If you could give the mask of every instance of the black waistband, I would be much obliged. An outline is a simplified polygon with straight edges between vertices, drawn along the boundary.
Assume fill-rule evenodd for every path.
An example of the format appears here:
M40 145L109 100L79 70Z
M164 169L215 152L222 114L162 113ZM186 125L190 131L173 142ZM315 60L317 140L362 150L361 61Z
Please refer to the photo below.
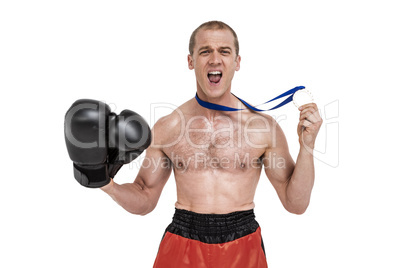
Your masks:
M200 241L206 243L210 243L212 244L229 242L255 232L259 226L255 219L254 211L252 210L234 212L226 214L202 214L180 209L176 209L172 222L165 231L179 235L183 237Z

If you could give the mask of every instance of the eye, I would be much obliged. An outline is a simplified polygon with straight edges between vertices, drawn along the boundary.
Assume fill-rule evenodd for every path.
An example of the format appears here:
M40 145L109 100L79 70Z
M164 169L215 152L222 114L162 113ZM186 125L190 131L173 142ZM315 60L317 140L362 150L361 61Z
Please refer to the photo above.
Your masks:
M228 50L224 50L220 53L229 55L230 53L230 51Z
M203 50L205 51L201 51L200 54L201 55L206 54L210 51L206 50Z

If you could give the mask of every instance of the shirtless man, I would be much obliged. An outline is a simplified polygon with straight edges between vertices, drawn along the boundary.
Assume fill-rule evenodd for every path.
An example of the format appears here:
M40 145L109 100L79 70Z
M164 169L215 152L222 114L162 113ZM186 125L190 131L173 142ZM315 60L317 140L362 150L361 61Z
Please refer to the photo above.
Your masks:
M131 213L142 215L149 213L155 208L164 186L173 170L177 188L176 211L172 222L167 228L160 246L154 267L267 267L260 230L253 213L254 204L253 200L262 169L274 187L285 209L292 213L301 214L307 209L314 181L314 168L312 151L322 120L314 103L305 105L300 108L300 119L297 129L299 137L300 149L296 164L290 155L285 135L275 120L268 115L248 110L231 92L231 83L235 72L239 70L241 61L236 33L226 24L216 21L203 24L193 32L189 45L188 68L195 71L198 98L204 101L225 106L246 109L241 111L221 111L209 109L200 105L195 98L189 100L169 115L162 118L153 126L152 133L153 139L144 160L155 165L142 165L134 182L120 185L112 180L101 189L113 198L118 204Z

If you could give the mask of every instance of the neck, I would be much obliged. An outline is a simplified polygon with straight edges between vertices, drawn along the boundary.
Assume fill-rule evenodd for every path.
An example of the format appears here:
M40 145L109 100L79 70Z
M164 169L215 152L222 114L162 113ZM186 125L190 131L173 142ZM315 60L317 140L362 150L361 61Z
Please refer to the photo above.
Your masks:
M197 88L197 92L198 98L205 102L207 102L215 104L233 108L242 108L241 105L242 105L235 96L231 94L230 90L225 91L223 95L217 96L209 96L205 94L202 90L198 89ZM227 114L227 111L222 111L211 109L206 108L199 105L200 111L203 115L209 119L212 119L217 116L221 116L223 114Z

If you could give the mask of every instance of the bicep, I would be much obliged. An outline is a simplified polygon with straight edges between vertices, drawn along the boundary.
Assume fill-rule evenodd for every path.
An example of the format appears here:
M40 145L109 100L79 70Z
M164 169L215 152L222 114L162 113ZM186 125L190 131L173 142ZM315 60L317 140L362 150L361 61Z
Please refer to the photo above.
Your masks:
M268 178L275 189L282 203L285 204L286 198L286 188L289 180L292 175L295 165L295 163L290 154L286 138L282 130L279 125L276 123L275 127L272 133L273 138L271 140L270 145L266 150L263 157L264 170Z
M143 161L140 169L134 183L140 186L147 194L150 200L157 202L165 184L170 176L172 169L171 160L165 155L161 149L150 146L146 151L146 155Z

